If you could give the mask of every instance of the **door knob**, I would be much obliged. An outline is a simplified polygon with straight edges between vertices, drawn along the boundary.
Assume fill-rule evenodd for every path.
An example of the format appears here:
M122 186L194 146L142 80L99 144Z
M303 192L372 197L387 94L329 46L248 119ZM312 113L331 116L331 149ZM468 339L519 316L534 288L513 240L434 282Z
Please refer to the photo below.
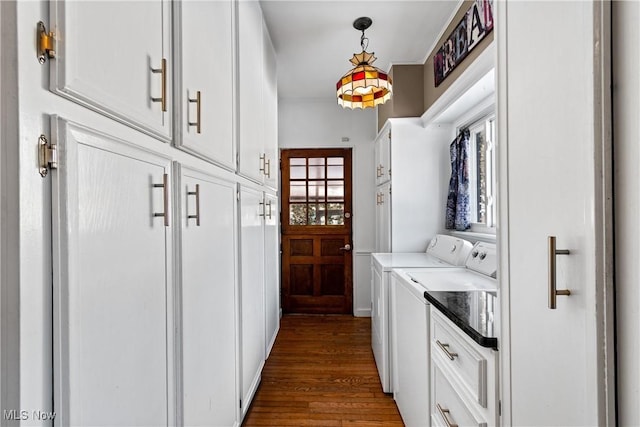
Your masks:
M343 247L339 248L339 250L344 251L351 251L351 245L349 244L347 244Z

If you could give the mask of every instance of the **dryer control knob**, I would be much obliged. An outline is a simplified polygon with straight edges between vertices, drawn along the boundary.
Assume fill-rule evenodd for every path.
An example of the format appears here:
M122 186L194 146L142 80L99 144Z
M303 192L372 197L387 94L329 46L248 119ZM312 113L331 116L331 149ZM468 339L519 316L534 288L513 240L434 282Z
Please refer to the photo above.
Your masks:
M485 259L487 255L486 252L485 253L481 253L479 257L480 257L480 260L484 260Z
M478 256L479 252L476 250L474 250L471 254L472 257L475 258Z

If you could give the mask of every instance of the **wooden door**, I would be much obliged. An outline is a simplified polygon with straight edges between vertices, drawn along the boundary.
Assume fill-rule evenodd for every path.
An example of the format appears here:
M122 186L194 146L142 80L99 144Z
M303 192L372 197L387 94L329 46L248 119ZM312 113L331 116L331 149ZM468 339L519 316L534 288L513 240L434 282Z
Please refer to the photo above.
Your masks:
M60 152L59 169L52 171L54 294L54 399L57 425L161 426L173 425L175 413L173 343L173 308L171 230L172 222L170 197L171 162L165 158L67 122L53 119L52 128Z
M351 149L299 149L283 150L281 155L282 181L282 275L283 311L287 313L352 313L352 199L352 178Z
M605 98L610 90L606 75L609 22L606 2L513 2L497 3L499 28L498 39L498 88L502 96L498 101L500 131L497 144L501 167L500 272L503 324L500 351L503 356L503 413L505 425L578 426L614 424L612 399L612 348L606 345L612 320L606 289L612 253L607 245L611 237L606 184L611 174L604 156L611 148L606 132L610 111ZM556 262L557 289L571 291L570 295L557 296L557 308L550 310L550 266ZM548 236L557 236L557 248L569 250L568 254L555 255L548 244ZM559 40L571 48L560 53L551 48Z
M182 382L183 422L185 426L214 426L233 425L236 419L237 398L236 385L236 249L236 184L186 168L182 168L180 183L176 187L179 193L181 238L181 306Z
M50 1L51 25L56 34L56 59L51 60L51 90L74 101L131 126L168 141L171 136L171 84L170 1Z
M235 169L236 163L233 135L233 114L234 76L234 61L233 48L235 43L233 22L235 4L230 0L208 2L193 0L174 2L176 39L181 49L176 49L177 63L181 70L181 85L176 97L181 118L178 145L187 151L220 164L228 168ZM202 36L205 31L208 37Z

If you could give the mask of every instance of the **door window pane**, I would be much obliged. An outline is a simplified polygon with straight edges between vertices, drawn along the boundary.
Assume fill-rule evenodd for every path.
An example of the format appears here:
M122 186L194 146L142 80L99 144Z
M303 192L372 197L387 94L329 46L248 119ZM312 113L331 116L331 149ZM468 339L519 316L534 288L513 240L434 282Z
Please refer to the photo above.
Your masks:
M317 201L325 201L325 181L308 181L308 199L310 202Z
M327 220L327 225L344 225L344 203L328 203Z
M305 203L307 201L306 188L306 181L290 181L290 187L289 202Z
M307 204L289 204L289 221L290 225L307 225Z
M326 213L325 208L325 203L320 203L316 204L309 204L309 212L308 225L326 225L325 217Z
M325 158L309 158L309 179L325 179Z
M327 179L340 179L344 178L344 158L327 158Z
M328 201L344 201L344 181L340 180L341 181L331 181L327 182Z
M306 158L290 158L290 179L307 179L306 166Z

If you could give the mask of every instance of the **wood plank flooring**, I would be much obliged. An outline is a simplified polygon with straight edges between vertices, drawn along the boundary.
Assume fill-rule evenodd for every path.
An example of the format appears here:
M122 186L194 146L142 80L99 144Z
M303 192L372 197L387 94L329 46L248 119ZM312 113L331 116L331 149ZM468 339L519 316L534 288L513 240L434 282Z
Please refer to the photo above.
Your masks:
M282 318L281 328L270 356L264 368L261 383L242 426L320 426L325 427L404 426L392 396L383 393L372 353L370 339L370 319L339 315L325 316L286 315Z

